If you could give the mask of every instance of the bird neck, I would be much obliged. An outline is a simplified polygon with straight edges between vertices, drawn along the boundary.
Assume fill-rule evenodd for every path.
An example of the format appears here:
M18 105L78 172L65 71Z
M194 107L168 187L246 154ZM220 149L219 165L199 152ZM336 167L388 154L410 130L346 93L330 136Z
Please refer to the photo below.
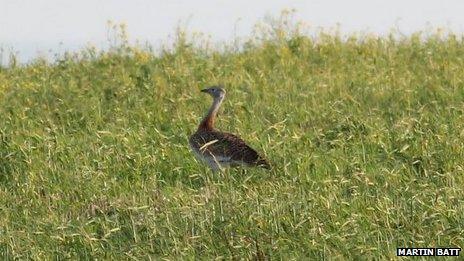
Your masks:
M224 98L224 96L220 97L214 98L213 103L208 112L200 124L198 130L212 130L214 129L214 125L217 113L222 102Z

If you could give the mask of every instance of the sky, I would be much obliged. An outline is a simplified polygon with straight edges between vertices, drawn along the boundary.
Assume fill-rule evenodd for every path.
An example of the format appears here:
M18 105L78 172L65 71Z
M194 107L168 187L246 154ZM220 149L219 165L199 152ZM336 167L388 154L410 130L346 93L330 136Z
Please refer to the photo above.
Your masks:
M21 62L26 62L38 56L48 56L68 50L77 50L89 44L102 48L108 43L108 21L126 24L130 40L150 43L156 47L173 37L176 27L180 26L190 31L201 32L210 36L213 41L228 41L238 37L246 37L250 35L255 24L267 17L278 17L283 9L295 9L294 19L304 22L313 28L333 28L338 25L341 33L359 32L388 33L393 27L406 35L416 31L439 27L446 28L457 33L464 33L464 1L460 0L327 0L232 0L225 1L199 0L171 0L167 1L149 0L81 0L77 1L65 0L0 0L0 49L0 62L3 62L11 51L17 54Z

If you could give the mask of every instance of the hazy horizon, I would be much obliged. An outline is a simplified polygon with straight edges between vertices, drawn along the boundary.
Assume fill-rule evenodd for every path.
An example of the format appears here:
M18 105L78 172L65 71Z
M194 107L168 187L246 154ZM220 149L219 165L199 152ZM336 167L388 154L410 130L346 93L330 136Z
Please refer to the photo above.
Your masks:
M10 0L1 0L3 6L0 10L0 45L3 49L3 62L10 51L15 51L20 62L26 62L40 55L46 57L56 53L61 53L67 50L72 51L85 47L89 43L101 48L106 46L108 34L107 21L126 24L130 41L146 42L157 47L174 36L176 27L180 26L192 32L201 32L211 37L212 41L219 42L250 36L254 25L266 17L278 17L283 9L296 9L294 16L296 21L303 21L312 28L332 28L337 26L342 33L361 32L370 32L383 35L394 28L404 34L432 28L443 28L458 33L464 33L464 17L461 13L464 3L455 0L441 1L422 1L414 0L406 2L397 0L388 1L379 1L357 0L348 2L335 0L323 1L304 1L300 0L282 1L241 1L172 1L168 2L141 0L129 2L119 0L113 1L109 4L87 0L66 3L56 0L33 1L29 0L18 1Z

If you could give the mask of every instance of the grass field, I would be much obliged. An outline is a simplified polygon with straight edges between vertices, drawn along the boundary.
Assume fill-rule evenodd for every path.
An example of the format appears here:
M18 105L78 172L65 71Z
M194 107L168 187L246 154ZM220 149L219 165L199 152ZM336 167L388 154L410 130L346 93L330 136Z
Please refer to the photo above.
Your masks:
M243 44L212 48L181 33L173 47L160 53L129 45L124 41L104 52L91 48L59 57L56 64L39 59L27 65L12 64L0 70L0 258L43 259L62 257L89 259L201 258L294 259L395 258L397 246L433 247L444 246L464 247L464 42L461 36L440 34L377 37L368 35L343 37L335 33L323 33L310 37L283 22L263 29ZM211 101L200 89L218 83L224 85L228 93L218 120L218 129L239 134L250 144L268 157L275 167L272 171L257 169L234 169L217 175L195 160L188 147L188 136L193 133Z

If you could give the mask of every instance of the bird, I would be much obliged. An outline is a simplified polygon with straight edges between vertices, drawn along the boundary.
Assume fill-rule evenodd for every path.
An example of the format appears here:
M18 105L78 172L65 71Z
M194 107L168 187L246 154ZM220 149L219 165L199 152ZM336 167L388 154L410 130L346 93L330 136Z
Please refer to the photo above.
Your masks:
M259 155L257 151L252 148L243 140L238 136L230 133L220 131L214 128L215 122L218 111L226 95L226 91L220 86L213 86L200 91L208 94L213 97L213 102L206 115L199 124L198 128L194 134L190 136L189 141L190 146L197 159L206 163L214 172L223 171L225 168L242 166L249 167L262 167L268 169L271 167L268 161L263 157Z

